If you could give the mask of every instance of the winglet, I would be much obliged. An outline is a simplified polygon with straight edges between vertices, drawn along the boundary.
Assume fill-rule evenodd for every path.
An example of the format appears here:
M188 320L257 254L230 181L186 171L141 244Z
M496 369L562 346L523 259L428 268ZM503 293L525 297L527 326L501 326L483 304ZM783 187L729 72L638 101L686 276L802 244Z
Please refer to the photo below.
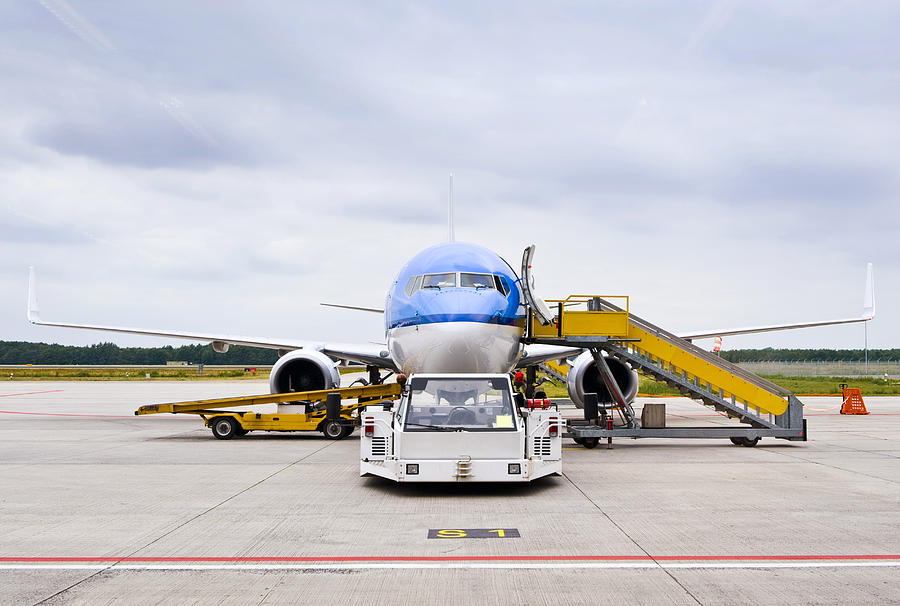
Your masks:
M870 320L875 316L874 278L874 270L872 262L867 264L866 276L863 317Z
M29 276L27 296L27 318L32 323L40 323L39 309L37 300L36 281L36 275L34 267L30 265L29 270Z

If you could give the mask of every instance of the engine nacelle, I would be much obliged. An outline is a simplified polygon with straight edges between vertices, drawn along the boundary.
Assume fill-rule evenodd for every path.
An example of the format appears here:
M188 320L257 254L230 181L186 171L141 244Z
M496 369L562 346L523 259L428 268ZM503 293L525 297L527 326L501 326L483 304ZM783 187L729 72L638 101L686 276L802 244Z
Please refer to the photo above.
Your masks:
M321 352L313 350L295 350L280 357L270 372L269 383L271 393L281 393L331 389L340 385L340 376L336 362Z
M596 367L592 354L586 350L571 363L567 377L567 385L569 396L577 408L584 408L584 393L597 393L600 405L613 403L613 398L604 384ZM639 385L638 373L627 363L608 356L603 352L605 360L610 369L617 384L627 402L632 402L637 393Z

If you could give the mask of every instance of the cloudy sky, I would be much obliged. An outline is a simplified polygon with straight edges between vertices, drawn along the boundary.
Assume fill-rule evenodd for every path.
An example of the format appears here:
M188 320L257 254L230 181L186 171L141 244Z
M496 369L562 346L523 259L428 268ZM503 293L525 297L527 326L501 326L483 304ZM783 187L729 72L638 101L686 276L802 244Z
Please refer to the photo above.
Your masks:
M868 326L869 347L900 347L900 52L899 3L839 1L419 2L118 2L78 0L2 0L0 9L0 339L82 344L108 340L124 345L156 345L176 341L30 326L23 318L28 264L37 266L44 319L322 340L367 341L383 337L380 316L319 307L321 301L379 307L398 268L417 251L446 237L447 180L453 171L458 238L495 249L515 266L525 245L536 242L537 288L547 299L577 293L630 294L632 311L677 332L856 316L861 313L865 262L875 262L878 317ZM857 325L725 339L725 347L863 347L863 327Z

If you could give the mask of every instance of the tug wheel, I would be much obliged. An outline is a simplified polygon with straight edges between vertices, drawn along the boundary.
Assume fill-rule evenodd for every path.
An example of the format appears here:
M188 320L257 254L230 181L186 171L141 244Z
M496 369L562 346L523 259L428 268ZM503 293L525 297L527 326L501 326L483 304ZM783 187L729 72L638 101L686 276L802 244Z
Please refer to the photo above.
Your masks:
M334 440L338 440L346 436L343 424L336 420L327 420L322 426L321 430L326 438Z
M226 440L232 438L236 433L239 427L237 421L231 417L216 417L210 422L210 427L214 436L218 439Z

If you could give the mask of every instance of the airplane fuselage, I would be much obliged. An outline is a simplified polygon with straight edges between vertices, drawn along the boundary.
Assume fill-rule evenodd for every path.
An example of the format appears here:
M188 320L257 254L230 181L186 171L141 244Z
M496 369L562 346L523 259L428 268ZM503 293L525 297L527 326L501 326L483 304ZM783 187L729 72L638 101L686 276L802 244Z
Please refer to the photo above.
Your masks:
M450 242L433 246L419 253L401 269L385 301L385 316L387 345L393 359L403 373L457 373L461 372L502 373L510 371L521 354L525 320L517 277L511 267L497 253L473 244Z

